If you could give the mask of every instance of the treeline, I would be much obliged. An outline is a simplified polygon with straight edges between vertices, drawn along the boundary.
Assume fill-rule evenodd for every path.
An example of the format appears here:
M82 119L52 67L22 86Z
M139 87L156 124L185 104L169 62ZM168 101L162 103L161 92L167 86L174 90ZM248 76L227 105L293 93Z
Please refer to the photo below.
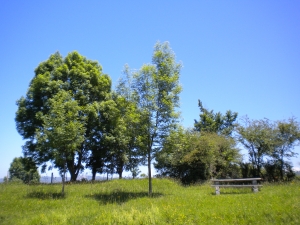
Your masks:
M98 62L87 59L76 52L69 53L64 59L59 53L52 54L48 60L39 64L35 71L35 75L30 84L27 94L17 102L18 108L16 115L17 130L26 141L23 147L24 157L30 158L45 170L48 162L61 171L63 177L67 170L71 176L71 181L75 181L79 173L85 168L91 169L94 178L97 173L118 173L121 179L124 170L132 172L133 176L136 176L139 164L148 164L149 186L149 194L152 195L151 163L157 153L161 148L162 140L169 135L170 131L176 127L179 115L176 110L179 105L179 94L181 90L179 80L181 65L175 61L175 55L167 43L157 43L154 47L151 64L144 64L139 71L131 71L127 65L124 72L126 76L118 84L116 90L111 90L111 78L102 72L102 68Z
M289 160L298 154L293 151L295 146L299 144L300 136L299 124L293 117L285 121L279 121L273 122L267 119L255 120L251 120L247 117L243 118L240 124L236 122L238 114L229 110L223 115L221 112L215 113L203 107L202 103L199 99L200 117L199 121L195 120L194 129L185 129L181 127L179 129L171 131L170 135L165 139L162 149L157 156L155 166L161 175L179 178L185 183L196 182L200 180L207 180L213 178L232 178L261 177L269 181L292 180L296 175ZM248 151L248 160L244 161L238 147L242 147Z
M185 182L191 182L212 177L237 176L260 176L264 173L273 178L285 179L289 165L285 160L294 156L293 147L299 140L299 124L293 119L274 124L267 120L255 121L249 121L241 126L236 123L237 113L229 111L224 115L205 109L199 100L199 105L201 113L199 121L195 121L195 127L189 131L179 125L179 96L181 89L179 82L181 64L176 61L175 55L167 42L163 43L158 42L154 47L151 63L143 65L139 70L131 70L126 64L123 78L119 80L116 89L112 90L110 77L102 72L102 68L98 62L90 60L82 56L77 52L71 52L64 58L58 53L51 55L49 59L39 64L35 71L35 75L31 81L26 96L21 98L17 101L16 124L18 132L27 141L23 147L24 158L28 158L38 166L42 166L42 172L56 166L63 176L68 170L71 176L71 181L75 181L79 173L86 168L91 169L94 180L97 173L117 173L121 179L123 171L131 171L133 178L139 174L138 165L148 165L149 193L152 194L151 167L152 161L160 174L179 178ZM241 156L237 147L238 140L249 150L250 163L241 163Z

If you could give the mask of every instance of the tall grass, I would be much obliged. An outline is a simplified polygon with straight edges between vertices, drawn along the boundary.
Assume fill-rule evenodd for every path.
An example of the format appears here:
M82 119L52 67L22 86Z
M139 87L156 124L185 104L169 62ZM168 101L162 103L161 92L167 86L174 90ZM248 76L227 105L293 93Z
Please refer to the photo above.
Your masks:
M252 193L251 189L227 189L221 190L221 195L216 196L213 189L208 183L184 187L178 183L167 179L153 179L153 186L154 195L149 199L147 191L148 184L146 179L137 180L114 180L105 182L78 184L70 184L66 186L66 196L60 194L61 184L46 185L0 184L0 224L300 224L300 182L281 184L265 184L259 193Z

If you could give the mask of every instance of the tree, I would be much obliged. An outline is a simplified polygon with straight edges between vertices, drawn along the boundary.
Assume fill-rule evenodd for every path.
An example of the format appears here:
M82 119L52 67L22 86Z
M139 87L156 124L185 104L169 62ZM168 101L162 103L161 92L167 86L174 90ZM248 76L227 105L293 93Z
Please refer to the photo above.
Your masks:
M115 102L111 99L111 94L107 99L107 100L95 105L95 111L89 117L89 126L88 130L89 130L86 140L86 148L90 150L87 160L86 168L90 168L92 172L92 180L95 180L96 173L103 173L107 171L106 164L107 166L107 161L111 160L111 153L109 145L109 140L114 141L108 137L112 136L111 135L116 116L116 111L117 111Z
M267 119L259 120L250 120L246 117L244 120L244 126L239 125L237 130L239 135L239 140L248 151L249 153L249 158L254 168L253 172L253 176L262 176L261 169L264 165L268 178L273 180L277 180L277 174L283 181L285 173L292 177L291 164L285 160L298 155L293 150L295 146L299 145L300 135L300 127L298 122L293 118L291 118L287 121L279 121L273 122ZM264 156L268 160L264 163Z
M262 176L261 169L263 166L263 156L271 155L275 146L274 140L275 136L274 128L275 130L274 124L267 119L257 120L251 120L246 117L244 120L244 126L240 125L237 128L239 142L248 150L249 155L249 159L253 166L254 167L252 176Z
M141 130L140 140L142 144L141 148L144 152L143 156L147 158L149 185L149 195L152 195L151 163L155 153L161 149L162 141L166 138L176 122L178 115L174 108L179 107L179 94L181 91L181 87L179 84L179 80L181 64L175 62L175 55L167 42L163 43L158 43L154 46L154 50L152 58L152 64L143 65L140 70L133 74L134 83L133 85L134 95L136 96L138 107L141 113L141 118L140 122Z
M138 165L142 162L143 158L140 156L142 155L140 146L141 144L140 142L142 130L141 121L141 113L139 109L137 104L136 97L134 94L133 85L133 81L128 67L126 64L124 71L125 77L122 77L119 81L116 90L116 94L119 96L116 98L119 110L120 110L124 124L126 128L124 134L127 140L124 147L124 152L126 156L125 170L131 172L134 179L139 173Z
M188 183L195 182L199 180L206 180L215 177L225 177L228 175L232 175L232 167L237 164L240 158L239 150L235 146L235 142L233 138L222 135L219 135L215 133L202 132L200 133L196 131L186 130L180 128L176 131L172 131L168 138L165 140L162 151L157 155L156 160L155 167L164 177L165 175L181 179L182 183Z
M30 183L34 182L35 183L39 182L40 178L40 176L37 170L37 168L34 162L30 158L16 157L16 159L15 157L10 165L9 171L10 175L9 180L13 181L17 179L21 180L25 183Z
M68 168L71 174L75 174L77 176L79 171L74 168L74 162L76 155L80 155L81 147L84 141L84 135L86 131L85 125L86 121L86 116L81 116L87 113L84 113L76 100L73 100L71 94L63 89L50 99L49 98L48 104L49 110L47 114L38 113L37 115L43 122L43 126L37 129L36 134L37 145L36 147L42 155L52 161L61 172L63 175L63 183L62 192L64 195L64 188L66 168Z
M195 122L194 126L196 131L202 132L211 132L219 134L221 134L229 136L231 135L236 125L234 122L236 121L238 114L237 112L233 112L230 110L227 111L225 115L223 115L219 112L214 114L213 110L209 111L209 110L203 107L202 103L199 99L198 101L198 105L200 109L201 114L200 115L200 119L199 121L195 120Z
M290 166L288 163L285 162L286 157L288 159L297 155L297 153L293 152L294 147L298 145L299 145L300 137L300 128L299 123L294 119L296 118L291 118L287 120L289 121L277 121L276 124L276 136L274 142L275 140L275 148L273 154L272 153L273 158L278 161L280 170L280 177L283 181L285 166L287 171L291 171Z
M189 142L189 138L192 132L188 130L186 130L182 127L178 125L177 129L172 130L167 138L164 139L163 144L162 150L156 154L156 162L153 164L161 176L168 176L181 179L182 181L188 169L186 165L181 163L181 161L186 152L188 148Z
M98 62L89 60L82 56L76 52L71 52L64 58L58 53L52 54L48 60L39 64L35 71L35 75L30 84L26 97L21 97L17 103L18 109L16 113L16 121L17 129L20 134L26 141L23 150L24 155L32 158L37 164L42 165L50 160L56 161L53 154L44 154L45 152L41 146L37 147L40 143L37 140L38 135L43 136L37 132L44 130L44 121L54 103L50 104L50 100L54 98L60 91L64 90L69 95L68 99L72 99L71 103L79 107L78 118L86 118L79 120L85 123L83 125L85 130L84 139L81 144L76 150L72 159L68 156L67 168L70 173L72 181L76 180L78 173L84 168L82 163L88 160L89 147L94 139L90 139L92 133L94 135L99 127L94 122L99 115L99 104L109 98L111 90L111 81L108 75L102 74L102 69Z
M120 98L114 93L112 97L112 100L105 102L101 105L101 109L102 113L101 117L103 117L106 122L104 125L103 134L103 145L106 149L107 153L107 161L109 165L109 170L114 171L118 173L120 179L122 179L122 175L127 159L126 150L126 146L128 141L128 137L126 135L126 125L123 118L122 112L120 108Z
M99 104L99 116L95 117L94 126L99 128L93 130L93 132L91 132L89 137L90 141L89 143L90 155L88 159L86 167L92 169L92 179L95 180L96 173L102 173L106 172L111 173L117 172L121 180L122 174L124 169L127 162L127 146L128 142L126 118L128 114L127 112L123 110L124 99L120 96L113 92L109 99Z

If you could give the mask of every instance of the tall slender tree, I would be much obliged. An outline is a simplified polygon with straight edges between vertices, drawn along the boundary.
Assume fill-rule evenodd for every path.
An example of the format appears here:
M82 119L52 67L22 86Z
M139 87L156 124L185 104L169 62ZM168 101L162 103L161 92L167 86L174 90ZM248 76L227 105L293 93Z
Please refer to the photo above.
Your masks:
M162 146L162 141L166 138L176 122L179 114L175 109L179 106L179 95L181 91L181 87L179 84L179 80L181 64L176 62L174 53L170 47L168 42L162 43L155 43L152 59L152 64L143 65L140 70L133 74L134 83L133 86L134 91L141 114L141 123L142 135L140 136L142 145L142 149L147 160L149 185L149 195L152 196L152 181L151 164L156 152L160 150Z

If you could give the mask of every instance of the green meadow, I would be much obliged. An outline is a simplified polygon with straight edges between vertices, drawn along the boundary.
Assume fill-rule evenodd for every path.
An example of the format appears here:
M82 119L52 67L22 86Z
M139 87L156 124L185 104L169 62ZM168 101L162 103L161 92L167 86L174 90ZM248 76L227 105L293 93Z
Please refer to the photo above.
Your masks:
M29 185L13 183L0 183L0 224L120 224L300 224L300 182L296 181L288 183L272 184L265 184L258 193L252 193L251 188L227 189L221 189L221 195L216 196L213 189L209 183L184 186L175 181L167 179L153 179L153 189L154 193L152 197L148 197L148 179L138 179L134 180L116 180L101 182L68 184L65 188L66 195L61 196L61 184L47 184Z

